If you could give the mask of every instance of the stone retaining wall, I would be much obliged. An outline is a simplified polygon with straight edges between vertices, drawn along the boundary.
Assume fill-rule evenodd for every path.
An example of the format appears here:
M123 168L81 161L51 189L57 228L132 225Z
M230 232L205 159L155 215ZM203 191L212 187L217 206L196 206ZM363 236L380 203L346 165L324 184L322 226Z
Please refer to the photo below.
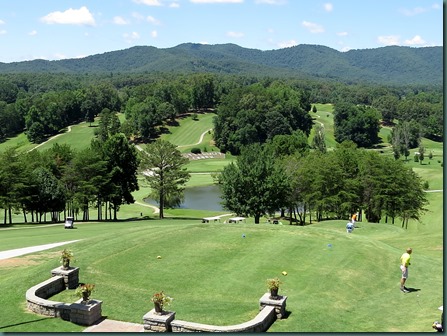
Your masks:
M185 321L177 320L173 320L171 323L172 331L175 332L232 332L236 333L241 332L263 332L267 330L273 323L276 319L275 308L273 307L266 307L261 310L255 318L247 322L235 325L227 326L219 326L203 324Z
M81 303L82 299L72 304L48 300L52 296L61 292L67 288L76 288L79 284L78 280L79 268L71 268L67 271L60 268L52 270L52 277L28 289L26 293L27 308L31 311L44 316L58 317L71 322L82 325L91 325L102 317L101 313L102 307L102 301L96 300L91 300L86 303Z
M242 332L263 332L268 330L270 326L274 323L276 319L280 319L284 317L287 297L283 295L276 300L269 299L270 293L266 293L259 301L260 307L260 311L254 319L240 324L228 326L219 326L179 320L175 319L175 312L166 311L160 314L156 313L154 309L143 316L144 332L231 332L235 333Z
M60 317L63 310L67 309L65 304L62 302L51 301L46 299L66 289L63 276L55 276L36 285L27 290L26 294L27 306L28 309L38 314L47 316L56 317ZM63 311L61 315L65 315Z

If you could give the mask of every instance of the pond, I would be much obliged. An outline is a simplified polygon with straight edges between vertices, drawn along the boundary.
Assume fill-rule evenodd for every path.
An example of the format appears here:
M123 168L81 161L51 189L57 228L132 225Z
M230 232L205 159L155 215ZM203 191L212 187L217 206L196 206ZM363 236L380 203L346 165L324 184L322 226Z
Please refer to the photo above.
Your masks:
M217 211L224 211L220 203L222 201L221 196L221 191L219 185L211 185L209 186L202 186L198 187L186 188L184 192L184 202L177 208L190 209L202 210ZM145 199L145 203L146 202L153 205L158 206L158 202L154 200L150 199Z

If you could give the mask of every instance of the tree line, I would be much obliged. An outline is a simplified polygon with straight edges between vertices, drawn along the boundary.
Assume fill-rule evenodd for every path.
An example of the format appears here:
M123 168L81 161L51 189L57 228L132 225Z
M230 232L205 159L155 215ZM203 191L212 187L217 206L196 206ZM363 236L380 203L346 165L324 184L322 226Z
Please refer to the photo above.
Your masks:
M282 209L282 216L288 211L291 225L294 222L304 225L307 220L312 221L312 213L316 221L332 218L339 219L349 219L351 214L358 212L363 213L368 222L379 222L385 216L387 222L394 224L397 218L401 219L402 227L406 227L409 219L418 219L425 210L426 200L422 179L410 168L406 167L402 161L383 156L376 152L358 148L353 142L348 140L341 143L332 151L311 150L301 145L299 141L287 140L290 136L284 136L279 142L276 137L264 144L256 144L245 146L235 162L225 167L218 178L222 191L223 204L225 208L242 216L253 216L257 224L261 216L274 214L278 209Z
M222 149L237 153L240 146L253 141L263 141L279 133L290 133L298 128L308 134L310 121L306 114L310 109L310 102L345 104L369 107L368 112L376 114L383 124L391 127L404 122L411 122L422 136L439 141L443 140L443 87L433 86L405 86L399 87L361 84L346 84L320 79L274 78L236 75L194 74L185 75L163 74L144 74L81 75L53 74L18 74L0 75L0 142L25 131L29 140L34 143L40 143L69 125L83 121L92 122L104 109L125 114L126 120L121 130L129 138L133 137L144 141L158 136L166 123L175 123L175 118L192 110L216 109L219 118L216 122L216 140L222 145ZM235 128L239 122L252 122L256 126ZM352 125L340 125L339 129L351 130ZM340 141L346 138L341 131ZM367 113L359 108L356 113ZM361 140L352 139L362 146Z

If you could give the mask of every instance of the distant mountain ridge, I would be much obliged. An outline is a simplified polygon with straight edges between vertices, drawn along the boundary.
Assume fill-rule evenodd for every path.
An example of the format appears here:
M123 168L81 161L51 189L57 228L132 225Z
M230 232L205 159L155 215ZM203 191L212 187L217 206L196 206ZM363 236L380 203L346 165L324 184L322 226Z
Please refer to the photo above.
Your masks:
M127 49L98 54L78 59L69 59L54 61L38 60L8 63L0 63L0 73L91 73L178 73L207 72L225 74L241 74L273 76L296 76L328 78L345 82L360 82L403 85L419 84L428 85L432 84L439 85L443 83L443 47L429 47L417 48L393 46L371 49L363 49L341 52L325 46L304 44L282 49L264 51L256 49L244 48L234 44L224 44L210 45L186 43L175 47L162 49L150 46L138 46Z

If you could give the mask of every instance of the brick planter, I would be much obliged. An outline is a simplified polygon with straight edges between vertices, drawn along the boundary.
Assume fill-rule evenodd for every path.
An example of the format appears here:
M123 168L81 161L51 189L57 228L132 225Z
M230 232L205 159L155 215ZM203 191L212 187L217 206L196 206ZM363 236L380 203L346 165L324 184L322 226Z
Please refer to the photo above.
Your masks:
M93 299L89 300L87 304L83 304L81 299L70 305L70 321L77 324L89 326L94 324L97 321L102 318L101 311L102 313L102 301Z
M65 288L72 289L74 289L78 287L79 283L79 267L70 267L66 271L62 266L52 270L51 273L52 277L57 276L61 276L64 278Z

